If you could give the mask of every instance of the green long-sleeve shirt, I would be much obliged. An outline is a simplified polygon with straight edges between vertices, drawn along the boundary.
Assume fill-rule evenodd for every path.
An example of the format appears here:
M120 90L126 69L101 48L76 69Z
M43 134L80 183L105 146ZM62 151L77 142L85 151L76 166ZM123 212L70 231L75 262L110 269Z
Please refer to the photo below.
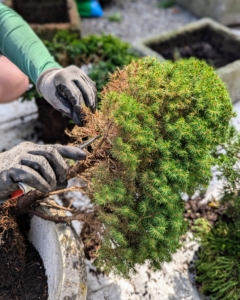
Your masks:
M0 52L4 55L24 72L27 76L31 78L35 84L40 74L44 71L51 68L57 68L61 67L54 59L50 54L44 45L26 22L18 14L8 7L0 3Z

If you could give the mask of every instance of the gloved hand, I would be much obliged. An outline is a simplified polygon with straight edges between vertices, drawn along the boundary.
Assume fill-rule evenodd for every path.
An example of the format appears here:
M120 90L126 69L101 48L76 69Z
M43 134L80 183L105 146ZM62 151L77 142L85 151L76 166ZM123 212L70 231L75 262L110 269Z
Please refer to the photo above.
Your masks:
M86 156L85 152L81 149L73 146L49 145L39 145L29 142L24 142L10 150L0 154L0 199L5 199L14 191L18 189L18 182L22 182L42 192L47 193L59 189L65 188L67 184L67 165L63 158L68 158L76 160L84 160Z
M75 66L70 66L63 69L50 69L43 72L39 77L36 84L38 90L43 96L54 108L60 112L65 114L74 121L76 125L83 126L83 119L84 115L82 111L82 108L84 105L90 108L93 113L96 108L96 104L97 98L96 94L97 92L95 84L81 69Z

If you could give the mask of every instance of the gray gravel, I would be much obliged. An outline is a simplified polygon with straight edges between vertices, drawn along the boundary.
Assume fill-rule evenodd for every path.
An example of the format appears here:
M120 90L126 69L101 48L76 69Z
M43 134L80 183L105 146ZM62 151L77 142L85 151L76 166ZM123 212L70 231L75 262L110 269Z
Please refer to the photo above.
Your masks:
M178 5L171 8L165 9L156 7L160 0L130 0L120 1L118 0L116 4L104 9L104 17L100 18L86 18L82 19L82 35L85 36L91 34L100 34L102 33L113 34L131 43L138 39L144 38L149 35L156 34L176 29L186 24L197 20L198 18L185 10L181 9ZM121 22L116 22L111 21L107 18L117 13L121 14Z

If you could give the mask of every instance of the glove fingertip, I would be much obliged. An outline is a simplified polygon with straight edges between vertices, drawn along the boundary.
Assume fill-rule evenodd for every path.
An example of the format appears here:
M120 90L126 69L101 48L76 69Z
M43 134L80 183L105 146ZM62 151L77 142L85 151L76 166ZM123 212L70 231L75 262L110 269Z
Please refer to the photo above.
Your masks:
M73 146L57 146L57 149L61 156L63 156L65 158L76 160L85 160L86 158L86 153L81 149L77 147Z
M74 111L73 110L72 118L74 122L77 126L82 127L84 126L84 120L83 120L85 116L85 114L78 114Z
M68 183L66 179L65 181L61 182L58 182L57 185L56 190L66 189L64 188L66 188Z

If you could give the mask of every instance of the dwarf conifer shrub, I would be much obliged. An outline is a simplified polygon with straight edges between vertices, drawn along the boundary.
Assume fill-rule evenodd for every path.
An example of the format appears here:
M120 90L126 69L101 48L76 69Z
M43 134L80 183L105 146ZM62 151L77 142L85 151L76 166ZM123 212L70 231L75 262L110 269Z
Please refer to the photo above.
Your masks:
M154 269L159 269L162 262L171 260L171 256L179 246L179 238L185 231L181 194L185 192L191 194L196 189L208 184L211 177L210 169L216 159L212 154L214 149L225 140L225 136L232 113L232 105L225 86L213 69L205 63L196 59L182 60L175 63L169 62L161 63L153 58L145 58L134 62L122 70L118 70L111 76L110 81L103 91L100 110L94 115L89 114L86 118L86 125L82 128L74 127L73 134L80 141L90 136L101 134L101 138L92 145L91 154L87 159L88 169L81 174L89 181L88 192L95 206L98 217L102 224L102 244L95 263L108 271L112 270L125 276L138 264L142 264L147 260Z

